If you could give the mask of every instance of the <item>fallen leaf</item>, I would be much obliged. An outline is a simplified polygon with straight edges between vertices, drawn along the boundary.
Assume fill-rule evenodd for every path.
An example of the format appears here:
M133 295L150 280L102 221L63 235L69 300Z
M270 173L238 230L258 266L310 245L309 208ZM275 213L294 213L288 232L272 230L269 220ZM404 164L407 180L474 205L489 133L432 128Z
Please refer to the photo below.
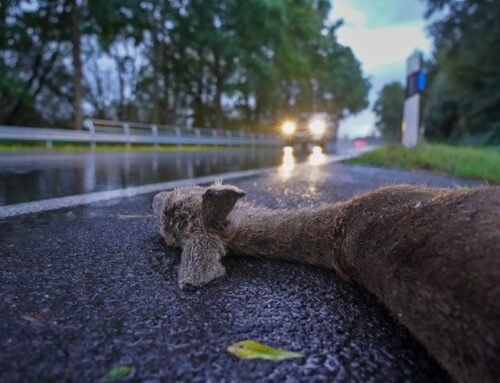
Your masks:
M113 381L119 380L124 378L130 374L133 369L133 367L129 366L120 366L113 368L106 373L105 378L106 380Z
M299 358L305 356L301 353L293 352L281 349L273 348L251 340L245 340L236 343L228 347L226 350L241 359L262 359L276 361L281 361L294 358Z

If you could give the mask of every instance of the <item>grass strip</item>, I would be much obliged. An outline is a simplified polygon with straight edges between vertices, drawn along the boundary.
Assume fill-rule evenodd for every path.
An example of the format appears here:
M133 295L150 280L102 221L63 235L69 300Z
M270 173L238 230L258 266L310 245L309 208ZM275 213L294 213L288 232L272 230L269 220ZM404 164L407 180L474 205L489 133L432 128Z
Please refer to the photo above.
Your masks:
M486 147L482 148L472 147L455 146L440 144L422 144L412 148L405 148L401 146L385 146L352 159L346 160L345 163L350 164L364 164L376 166L406 169L417 170L428 170L457 176L465 178L478 179L496 183L500 183L500 147Z

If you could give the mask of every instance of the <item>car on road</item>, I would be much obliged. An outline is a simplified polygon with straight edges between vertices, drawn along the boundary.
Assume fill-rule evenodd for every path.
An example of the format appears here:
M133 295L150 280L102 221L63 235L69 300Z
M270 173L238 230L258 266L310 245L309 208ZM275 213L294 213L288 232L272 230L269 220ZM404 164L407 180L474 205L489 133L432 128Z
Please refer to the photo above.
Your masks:
M281 125L281 133L285 139L286 145L294 147L294 146L299 145L306 150L310 143L315 146L319 146L325 148L328 137L328 119L326 115L322 113L316 113L314 114L305 114L301 115L296 119L285 120Z

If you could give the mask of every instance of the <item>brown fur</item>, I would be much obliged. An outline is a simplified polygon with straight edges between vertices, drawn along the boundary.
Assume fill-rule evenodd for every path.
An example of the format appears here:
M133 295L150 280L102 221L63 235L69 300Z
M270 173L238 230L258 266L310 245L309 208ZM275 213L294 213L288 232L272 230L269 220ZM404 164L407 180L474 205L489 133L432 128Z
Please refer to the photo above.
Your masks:
M380 299L399 321L418 338L458 382L495 382L500 376L500 186L461 190L436 189L402 185L383 188L353 198L347 201L314 209L288 210L272 210L240 202L233 208L244 192L235 187L217 184L207 188L193 186L159 194L153 204L161 219L161 231L168 245L183 248L179 279L180 286L201 286L225 274L220 259L227 254L279 258L328 268L363 285Z

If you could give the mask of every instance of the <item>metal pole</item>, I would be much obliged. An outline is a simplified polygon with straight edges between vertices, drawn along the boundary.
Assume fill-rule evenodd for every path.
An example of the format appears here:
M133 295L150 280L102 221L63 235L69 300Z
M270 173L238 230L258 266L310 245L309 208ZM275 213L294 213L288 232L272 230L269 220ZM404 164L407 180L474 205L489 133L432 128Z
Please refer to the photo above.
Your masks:
M181 135L181 131L180 127L176 126L178 127L175 127L176 136L178 140L177 148L181 147L180 140Z
M95 134L95 128L94 124L92 120L88 118L86 118L83 123L83 125L84 129L88 130L92 137L91 146L91 150L95 150L96 149Z
M123 125L124 134L125 134L127 140L126 147L128 149L132 148L131 147L131 145L129 141L130 137L130 132L129 125L126 121Z
M153 124L151 126L152 134L154 141L154 148L157 149L159 148L158 141L158 129L157 125Z

